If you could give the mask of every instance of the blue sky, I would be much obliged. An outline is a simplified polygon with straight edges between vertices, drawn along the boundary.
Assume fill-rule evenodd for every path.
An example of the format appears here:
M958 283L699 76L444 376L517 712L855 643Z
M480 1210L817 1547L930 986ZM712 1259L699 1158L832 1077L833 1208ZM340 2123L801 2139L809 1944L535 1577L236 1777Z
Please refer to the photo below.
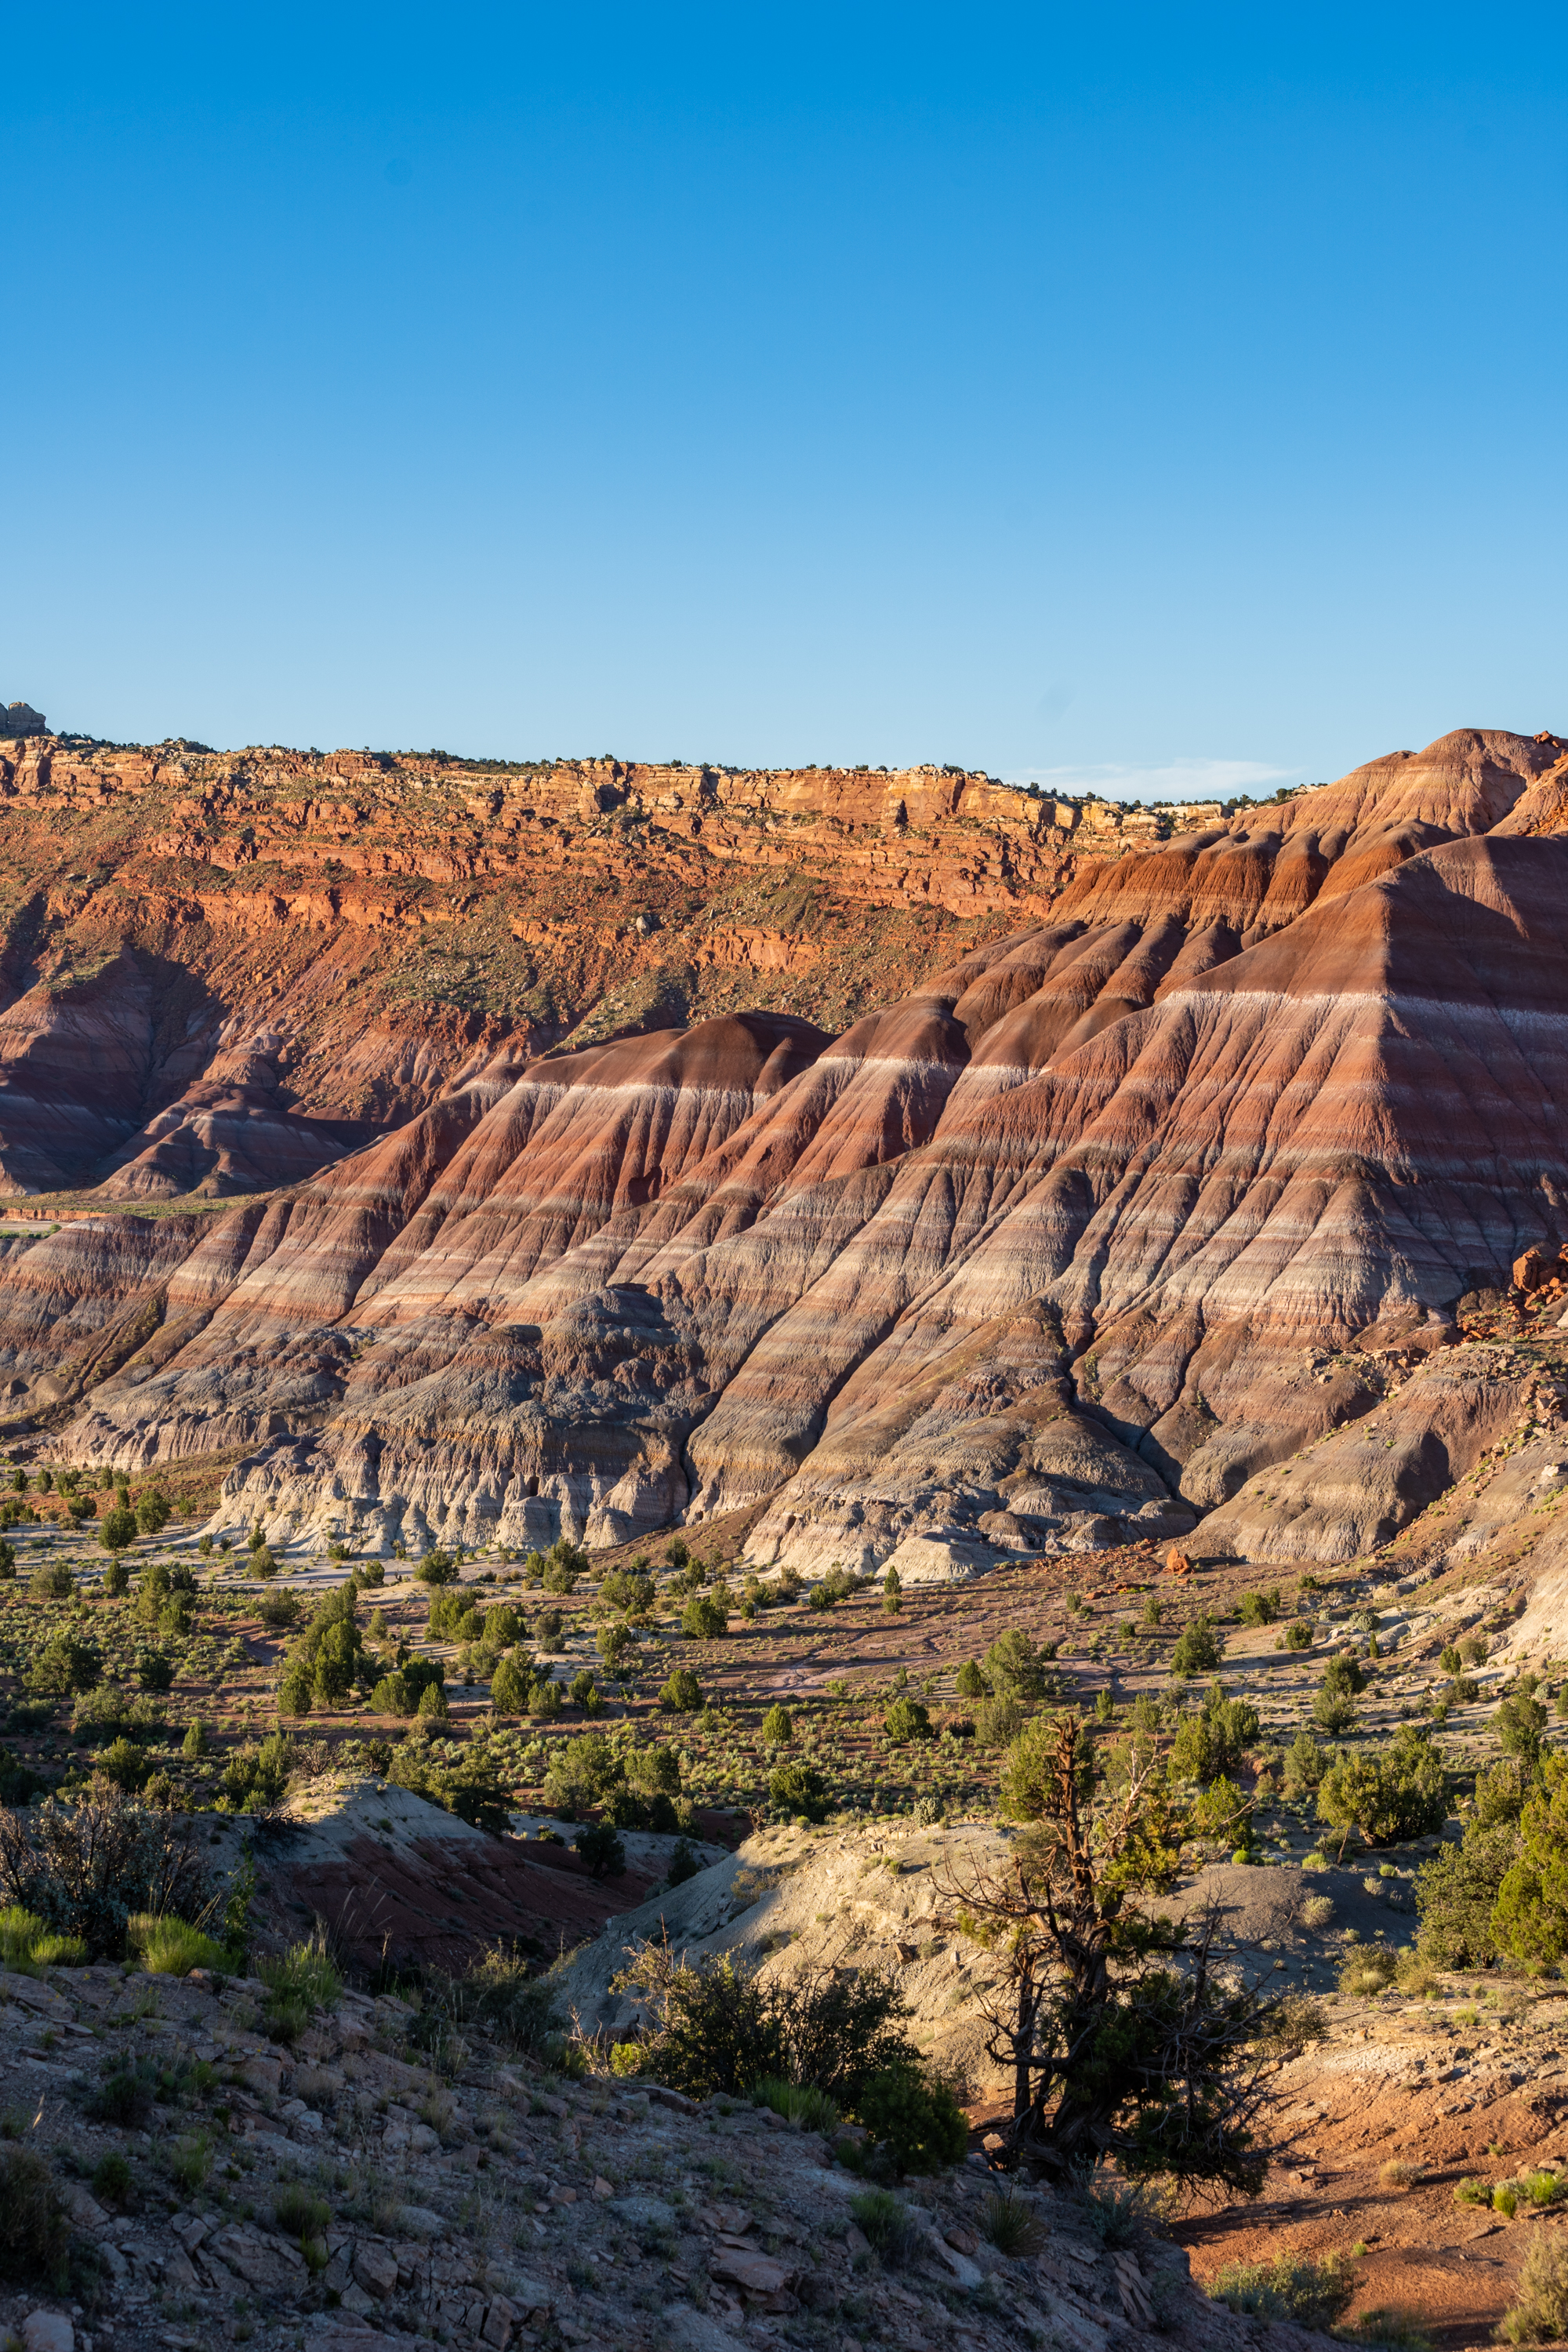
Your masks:
M10 12L4 175L5 522L0 692L105 736L429 747L518 758L576 751L741 762L962 761L1006 775L1152 794L1317 778L1462 723L1565 730L1564 256L1568 215L1568 39L1561 9L1256 8L175 8Z

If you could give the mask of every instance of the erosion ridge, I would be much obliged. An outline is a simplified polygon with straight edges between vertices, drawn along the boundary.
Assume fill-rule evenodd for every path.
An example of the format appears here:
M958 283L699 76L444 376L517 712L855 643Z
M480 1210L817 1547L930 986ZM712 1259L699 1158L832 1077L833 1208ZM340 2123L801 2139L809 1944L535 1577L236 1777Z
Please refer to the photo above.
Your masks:
M112 1218L32 1242L0 1265L0 1368L9 1369L14 1426L49 1415L65 1454L133 1469L243 1446L218 1520L263 1519L274 1539L535 1544L563 1531L613 1545L665 1524L765 1503L748 1542L755 1560L960 1576L998 1556L1205 1534L1220 1549L1254 1542L1248 1483L1372 1412L1400 1365L1419 1473L1383 1477L1336 1455L1363 1503L1321 1497L1258 1538L1265 1556L1337 1560L1389 1538L1491 1442L1520 1401L1470 1363L1443 1367L1462 1296L1505 1283L1518 1254L1568 1239L1556 1106L1563 1097L1563 740L1466 730L1283 802L1115 858L1072 856L1054 809L1002 828L987 893L1037 920L994 926L837 1034L790 1006L749 1005L616 1039L570 1032L542 1054L523 1026L487 1042L407 1117L317 1171L219 1217ZM607 766L570 772L594 863L614 865L625 812L655 810L716 861L751 808L770 856L786 818L834 838L863 896L946 888L929 863L911 885L904 837L1032 806L986 782L940 775L780 780ZM567 770L488 785L502 814L514 786L548 837ZM282 1116L321 1124L325 1106L292 1097Z

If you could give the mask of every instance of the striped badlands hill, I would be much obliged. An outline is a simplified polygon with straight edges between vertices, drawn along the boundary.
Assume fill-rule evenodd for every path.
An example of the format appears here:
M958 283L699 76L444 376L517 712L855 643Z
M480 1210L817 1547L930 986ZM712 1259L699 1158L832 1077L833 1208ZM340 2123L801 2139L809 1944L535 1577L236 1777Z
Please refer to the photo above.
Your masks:
M795 1014L756 1009L541 1058L509 1042L399 1127L276 1195L153 1245L131 1218L37 1244L0 1270L0 1351L17 1412L52 1408L60 1454L128 1465L245 1445L226 1493L225 1517L420 1547L432 1534L523 1542L565 1528L602 1542L765 1498L752 1553L813 1569L834 1559L940 1568L1001 1548L1087 1547L1194 1528L1220 1549L1251 1479L1383 1400L1389 1360L1430 1364L1405 1391L1408 1429L1298 1521L1301 1556L1341 1558L1420 1507L1520 1406L1516 1384L1444 1368L1461 1296L1501 1282L1522 1248L1568 1241L1568 744L1468 730L1190 837L1082 866L1041 920L974 950L834 1037Z

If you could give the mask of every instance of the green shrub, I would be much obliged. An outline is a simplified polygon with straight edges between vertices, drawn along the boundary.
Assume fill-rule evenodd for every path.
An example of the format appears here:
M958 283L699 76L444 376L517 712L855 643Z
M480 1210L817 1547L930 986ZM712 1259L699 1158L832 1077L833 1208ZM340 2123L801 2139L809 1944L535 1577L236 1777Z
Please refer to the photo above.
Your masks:
M68 1805L50 1799L23 1813L0 1813L0 1899L39 1916L56 1935L81 1939L91 1959L122 1956L127 1916L133 1910L200 1910L206 1898L205 1874L184 1818L131 1798L113 1786L96 1781Z
M317 1937L293 1946L285 1956L262 1958L257 1964L257 1973L268 1990L264 2012L267 2029L275 2040L293 2042L305 2031L313 2009L335 2009L342 1991L342 1978Z
M1420 1921L1418 1944L1423 1956L1438 1967L1467 1968L1489 1966L1498 1957L1494 1916L1500 1888L1521 1850L1519 1824L1510 1819L1479 1827L1472 1815L1461 1844L1446 1844L1415 1873L1415 1901Z
M1517 2211L1520 2200L1515 2184L1506 2182L1498 2184L1492 2190L1491 2200L1492 2208L1509 2219L1512 2219Z
M1285 1758L1284 1784L1288 1792L1315 1791L1321 1783L1327 1761L1323 1749L1304 1727L1298 1732Z
M283 2236L302 2241L319 2238L328 2230L331 2220L331 2208L301 2182L280 2183L273 2195L273 2212L275 2227Z
M563 1536L556 1540L545 1557L542 1580L544 1591L553 1594L571 1595L579 1579L589 1572L588 1554Z
M989 1685L977 1662L971 1660L965 1662L959 1669L955 1677L955 1689L960 1696L971 1699L980 1699L989 1695Z
M1263 2319L1289 2321L1306 2328L1326 2332L1342 2315L1355 2294L1357 2284L1350 2257L1333 2252L1321 2260L1285 2253L1271 2264L1235 2263L1221 2269L1209 2291L1212 2297L1239 2315Z
M1489 2207L1491 2191L1488 2183L1475 2177L1463 2178L1452 2192L1456 2202L1471 2207Z
M1173 1648L1171 1663L1171 1673L1181 1679L1191 1679L1201 1674L1215 1672L1222 1664L1223 1647L1220 1636L1215 1625L1205 1613L1200 1613L1184 1627Z
M775 1769L769 1779L768 1792L771 1803L794 1816L804 1816L814 1822L822 1821L829 1811L831 1801L827 1786L820 1770L813 1764L793 1760Z
M134 1914L128 1925L128 1941L139 1954L145 1972L184 1977L195 1967L219 1972L234 1969L234 1957L225 1947L183 1920Z
M1252 1811L1250 1803L1238 1786L1225 1775L1218 1776L1200 1793L1192 1809L1192 1826L1198 1834L1220 1840L1226 1845L1239 1845L1244 1859L1252 1841Z
M100 2203L116 2210L123 2210L131 2203L133 2189L133 2175L130 2161L118 2150L107 2152L100 2157L91 2174L92 2193Z
M528 1682L521 1668L510 1658L502 1658L493 1670L490 1680L491 1703L497 1713L510 1717L519 1717L528 1710Z
M152 1760L136 1742L121 1736L97 1756L96 1769L105 1778L129 1792L140 1791L150 1777L153 1769Z
M656 2024L645 2049L644 2073L694 2096L745 2095L754 2081L775 2077L798 2084L811 2084L845 2110L858 2110L868 2082L889 2067L919 2068L919 2054L898 2028L908 2011L893 1980L871 1967L843 1978L834 1971L765 1982L725 1955L701 1957L694 1965L676 1958L665 1943L644 1945L616 1987L642 1990Z
M933 2173L960 2162L967 2150L968 2123L947 2085L926 2078L912 2069L900 2066L878 2072L866 2085L858 2102L858 2116L874 2141L878 2156L900 2177L908 2173Z
M1211 1688L1201 1713L1184 1715L1179 1722L1171 1752L1172 1769L1181 1777L1205 1784L1223 1777L1234 1777L1241 1769L1246 1751L1259 1738L1260 1722L1258 1711L1248 1701L1227 1699L1218 1683Z
M48 2163L38 2151L23 2146L0 2149L0 2275L16 2282L42 2278L58 2286L64 2281L68 2232L62 2200Z
M651 1609L656 1597L654 1579L647 1575L617 1570L605 1578L599 1588L599 1599L607 1606L619 1610L628 1617L645 1616Z
M1542 1752L1542 1738L1548 1720L1547 1709L1527 1691L1520 1691L1501 1701L1492 1720L1504 1755L1520 1759L1527 1767L1533 1768Z
M983 1671L992 1692L1023 1701L1037 1701L1045 1695L1046 1671L1041 1654L1029 1635L1016 1627L1005 1630L990 1646L983 1662Z
M698 1874L703 1866L688 1840L682 1836L672 1850L667 1874L668 1884L672 1887L684 1883Z
M1352 1729L1357 1718L1357 1710L1352 1700L1339 1692L1325 1687L1319 1690L1313 1701L1313 1719L1320 1728L1334 1738Z
M439 1683L431 1683L420 1693L416 1710L416 1718L447 1720L450 1715L444 1686Z
M558 1653L563 1635L564 1622L561 1611L547 1610L541 1612L536 1624L537 1645L542 1652L551 1655Z
M1516 2298L1500 2324L1499 2334L1511 2344L1561 2343L1568 2335L1568 2248L1558 2234L1537 2231L1531 2237L1515 2288Z
M787 1709L781 1704L776 1703L769 1709L761 1727L761 1738L765 1746L789 1746L794 1740L793 1719Z
M613 1675L618 1673L636 1657L637 1647L637 1640L630 1627L623 1622L613 1622L600 1629L596 1638L596 1645L606 1670Z
M1399 1956L1392 1947L1384 1943L1356 1946L1345 1958L1339 1970L1340 1991L1352 1998L1370 1998L1378 1995L1395 1980Z
M607 1876L624 1876L626 1867L626 1850L621 1838L612 1823L599 1822L583 1830L574 1840L574 1851L588 1864L595 1881Z
M689 1601L682 1616L680 1628L683 1637L689 1640L711 1640L726 1635L728 1629L728 1612L721 1602L710 1595L696 1594Z
M169 2171L175 2184L188 2196L195 2195L204 2186L211 2168L213 2158L212 2143L206 2132L198 2130L176 2141L169 2154Z
M829 1611L854 1596L858 1589L858 1579L836 1561L826 1575L807 1595L807 1607L815 1612Z
M127 1507L118 1507L105 1514L100 1522L98 1539L101 1548L115 1553L122 1551L135 1542L139 1530L134 1514Z
M906 1696L900 1696L884 1715L884 1732L889 1745L903 1745L914 1740L925 1740L931 1737L929 1711L923 1704Z
M511 1803L483 1748L469 1748L456 1765L448 1766L432 1759L422 1741L408 1741L393 1749L387 1768L387 1779L478 1828L498 1834L507 1829Z
M53 1636L44 1647L26 1676L27 1688L37 1693L63 1697L92 1689L101 1678L102 1661L97 1647L63 1632Z
M994 2192L982 2208L978 2219L979 2233L1006 2259L1018 2259L1037 2253L1045 2242L1045 2233L1039 2220L1011 2188Z
M528 1713L536 1719L549 1721L559 1720L563 1702L560 1685L547 1673L531 1681L528 1697Z
M837 2103L816 2084L794 2083L776 2076L763 2077L751 2084L749 2094L753 2105L764 2106L804 2129L831 2137L838 2128L841 2119Z
M1420 1836L1442 1826L1448 1811L1446 1772L1442 1757L1426 1733L1409 1724L1400 1724L1388 1746L1380 1751L1339 1759L1325 1771L1318 1793L1317 1809L1320 1819L1330 1828L1354 1829L1372 1845L1384 1845Z
M1260 1627L1274 1622L1279 1615L1281 1605L1279 1589L1276 1587L1265 1591L1250 1591L1239 1596L1238 1612L1242 1623L1250 1627Z
M434 1547L423 1556L416 1570L416 1579L430 1587L440 1588L457 1582L460 1575L460 1570L449 1553Z
M141 2128L152 2115L154 2097L154 2084L150 2070L123 2060L115 2063L105 2076L89 2105L95 2119L125 2129Z
M82 1965L89 1957L87 1945L81 1938L60 1934L37 1916L15 1904L0 1913L0 1964L19 1973L37 1974L45 1967Z
M1312 1626L1309 1621L1298 1618L1289 1626L1284 1636L1285 1646L1289 1652L1303 1652L1310 1650L1314 1639Z
M919 2226L904 2201L885 2189L869 2189L850 2200L851 2217L880 2260L890 2267L902 2261L919 2242Z
M74 1595L75 1582L70 1567L62 1561L39 1565L30 1579L30 1589L35 1595L43 1599L68 1600Z
M1016 1699L1005 1695L982 1700L974 1711L973 1736L978 1746L993 1749L1007 1748L1023 1731L1027 1718Z
M1007 1749L999 1780L999 1815L1005 1821L1023 1822L1039 1820L1055 1787L1058 1727L1055 1718L1042 1715L1030 1721ZM1079 1728L1075 1755L1082 1793L1087 1793L1092 1769L1091 1745L1086 1729Z
M1489 1928L1499 1948L1524 1966L1556 1967L1568 1948L1568 1769L1554 1756L1546 1761L1542 1780L1522 1808L1518 1827L1518 1851L1499 1888Z
M666 1712L698 1713L705 1704L700 1680L691 1669L683 1666L671 1674L659 1695L658 1704Z
M259 1744L248 1743L231 1753L221 1778L218 1810L260 1816L274 1811L283 1801L294 1761L294 1747L283 1734L276 1733Z

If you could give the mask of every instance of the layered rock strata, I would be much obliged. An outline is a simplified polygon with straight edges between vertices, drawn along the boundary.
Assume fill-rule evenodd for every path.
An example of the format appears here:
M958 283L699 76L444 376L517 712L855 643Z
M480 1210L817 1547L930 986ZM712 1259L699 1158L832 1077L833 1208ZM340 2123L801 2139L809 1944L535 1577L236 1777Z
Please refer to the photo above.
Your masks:
M508 1044L402 1127L277 1198L149 1247L130 1219L33 1244L0 1288L0 1352L19 1410L82 1394L59 1450L129 1466L243 1445L226 1518L416 1549L435 1537L535 1543L563 1530L605 1543L769 1497L752 1555L811 1570L892 1559L958 1574L1002 1549L1068 1549L1188 1534L1273 1557L1344 1558L1405 1523L1507 1409L1442 1371L1460 1297L1568 1237L1560 1131L1568 982L1558 911L1568 878L1568 834L1551 830L1565 752L1557 740L1462 733L1283 804L1079 875L1043 922L975 950L836 1038L791 1014L749 1013L542 1059ZM1343 1438L1287 1534L1257 1517L1247 1484L1377 1407L1392 1357L1431 1363L1392 1451Z

